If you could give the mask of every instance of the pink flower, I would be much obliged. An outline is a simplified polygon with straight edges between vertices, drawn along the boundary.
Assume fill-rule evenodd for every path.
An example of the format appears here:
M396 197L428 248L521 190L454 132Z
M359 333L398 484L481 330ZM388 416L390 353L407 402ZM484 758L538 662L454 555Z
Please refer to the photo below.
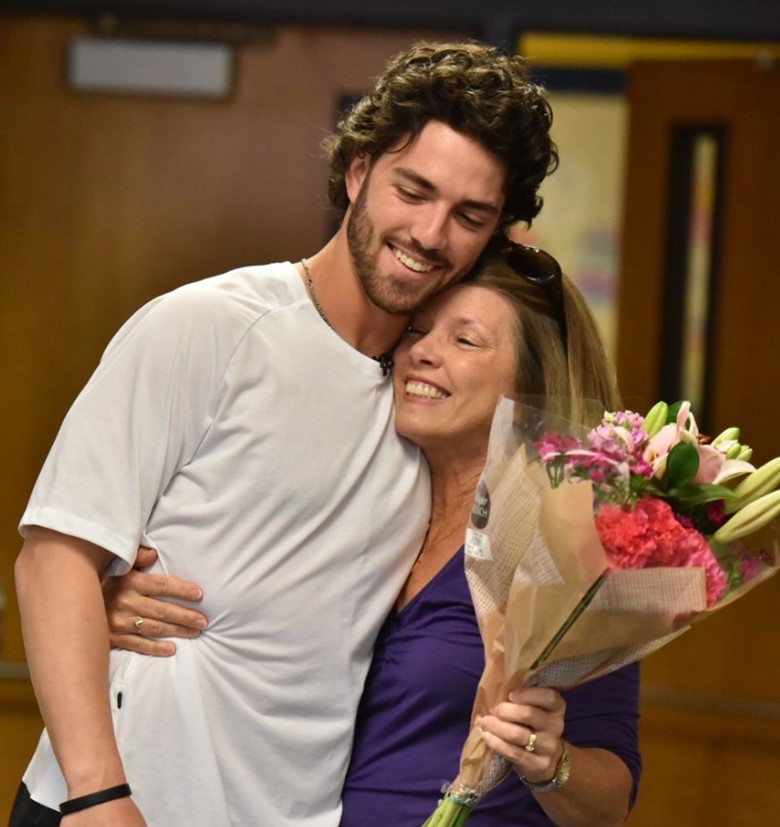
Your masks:
M653 551L653 541L650 533L648 517L644 509L627 510L617 505L605 504L600 507L595 519L597 530L611 565L616 568L643 568Z
M696 446L699 457L699 469L692 481L694 484L705 483L719 484L733 477L749 473L755 469L750 463L736 459L728 459L723 451L718 447L697 443Z
M746 554L740 561L739 571L742 583L747 582L757 576L765 568L760 561Z
M643 420L642 416L629 411L622 411L615 413L607 413L602 423L589 432L588 441L593 451L604 458L614 461L642 476L651 476L650 469L643 456L648 439L647 433L642 426Z
M709 547L705 546L691 553L686 564L691 567L698 566L704 568L707 596L707 605L712 606L717 603L728 587L728 578Z
M731 478L748 473L756 469L750 464L741 460L727 458L726 453L730 446L726 441L717 446L705 444L702 440L694 417L690 410L690 401L681 403L676 422L665 425L648 442L643 454L645 461L651 466L653 474L660 479L665 475L668 453L680 442L686 442L695 446L699 459L699 469L692 480L692 484L720 484Z
M536 446L541 460L546 463L551 461L567 452L579 447L580 443L576 438L563 434L547 434L537 442Z
M611 567L617 568L672 567L688 566L704 568L708 605L712 605L721 597L727 586L727 579L704 537L694 528L681 524L668 503L659 499L647 498L639 500L634 508L629 510L613 505L602 505L594 520Z
M669 453L674 446L681 442L695 443L698 436L698 427L693 416L690 412L690 402L684 401L681 405L675 422L663 426L648 442L644 452L644 458L652 468L656 477L662 478L666 469L666 461Z
M707 517L712 524L716 527L718 527L724 523L726 519L725 508L725 504L721 499L708 504L707 511Z

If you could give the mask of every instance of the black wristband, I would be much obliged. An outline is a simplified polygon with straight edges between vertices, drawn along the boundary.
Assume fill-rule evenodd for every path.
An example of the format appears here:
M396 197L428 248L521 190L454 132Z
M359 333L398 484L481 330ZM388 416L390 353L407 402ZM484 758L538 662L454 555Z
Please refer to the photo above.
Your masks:
M131 796L132 792L129 784L125 783L120 785L72 799L62 802L59 806L60 813L64 816L104 803L117 799Z

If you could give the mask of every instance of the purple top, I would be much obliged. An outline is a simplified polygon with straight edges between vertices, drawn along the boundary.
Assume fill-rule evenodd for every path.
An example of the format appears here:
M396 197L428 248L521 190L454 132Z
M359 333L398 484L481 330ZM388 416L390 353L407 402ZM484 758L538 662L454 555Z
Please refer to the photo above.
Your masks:
M392 611L380 632L360 707L352 755L343 794L342 827L421 827L436 805L443 785L457 776L460 752L468 733L475 692L484 667L484 651L464 570L464 557L462 548L434 579L399 612ZM641 768L637 737L639 670L637 663L564 693L567 704L565 738L575 746L608 748L626 761L633 778L632 805L635 796ZM513 773L477 805L469 820L469 827L528 827L554 824Z

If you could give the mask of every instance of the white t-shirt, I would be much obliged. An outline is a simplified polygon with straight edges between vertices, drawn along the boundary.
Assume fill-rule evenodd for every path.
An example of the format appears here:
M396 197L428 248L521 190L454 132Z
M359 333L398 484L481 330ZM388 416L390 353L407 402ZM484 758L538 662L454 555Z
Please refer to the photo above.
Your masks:
M118 742L134 797L150 827L336 827L357 706L376 633L402 585L423 538L429 511L429 478L418 450L394 431L391 385L376 362L351 348L320 320L292 263L245 268L183 287L147 304L122 327L68 415L37 482L21 525L40 525L94 542L117 555L120 571L132 565L140 542L159 549L159 570L198 582L204 589L203 606L211 625L198 639L177 641L177 655L162 660L114 650L111 655L111 699ZM34 800L54 809L68 796L45 733L24 779Z

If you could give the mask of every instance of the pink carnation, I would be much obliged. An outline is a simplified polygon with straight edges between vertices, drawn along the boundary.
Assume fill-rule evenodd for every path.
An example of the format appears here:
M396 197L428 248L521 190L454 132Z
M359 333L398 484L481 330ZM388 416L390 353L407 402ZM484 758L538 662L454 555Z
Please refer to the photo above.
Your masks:
M705 568L708 606L714 604L724 592L727 584L726 576L714 557L708 544L703 536L693 528L681 524L668 503L658 498L639 499L634 509L629 510L613 505L602 505L595 519L597 529L611 566L615 568L670 567L688 566Z
M537 442L537 449L543 462L549 462L571 450L579 447L579 443L577 439L568 435L562 434L547 434Z
M746 554L742 558L740 562L739 570L741 581L744 583L750 581L760 573L765 568L760 561Z
M708 503L707 512L707 516L710 521L715 527L719 527L726 521L725 508L725 503L721 500Z
M647 516L643 509L625 510L618 505L605 504L600 507L595 517L596 528L609 560L611 566L615 568L643 568L653 551L653 539L650 535Z
M704 567L708 607L714 605L726 591L728 584L727 577L711 550L705 543L705 547L691 554L686 565Z

